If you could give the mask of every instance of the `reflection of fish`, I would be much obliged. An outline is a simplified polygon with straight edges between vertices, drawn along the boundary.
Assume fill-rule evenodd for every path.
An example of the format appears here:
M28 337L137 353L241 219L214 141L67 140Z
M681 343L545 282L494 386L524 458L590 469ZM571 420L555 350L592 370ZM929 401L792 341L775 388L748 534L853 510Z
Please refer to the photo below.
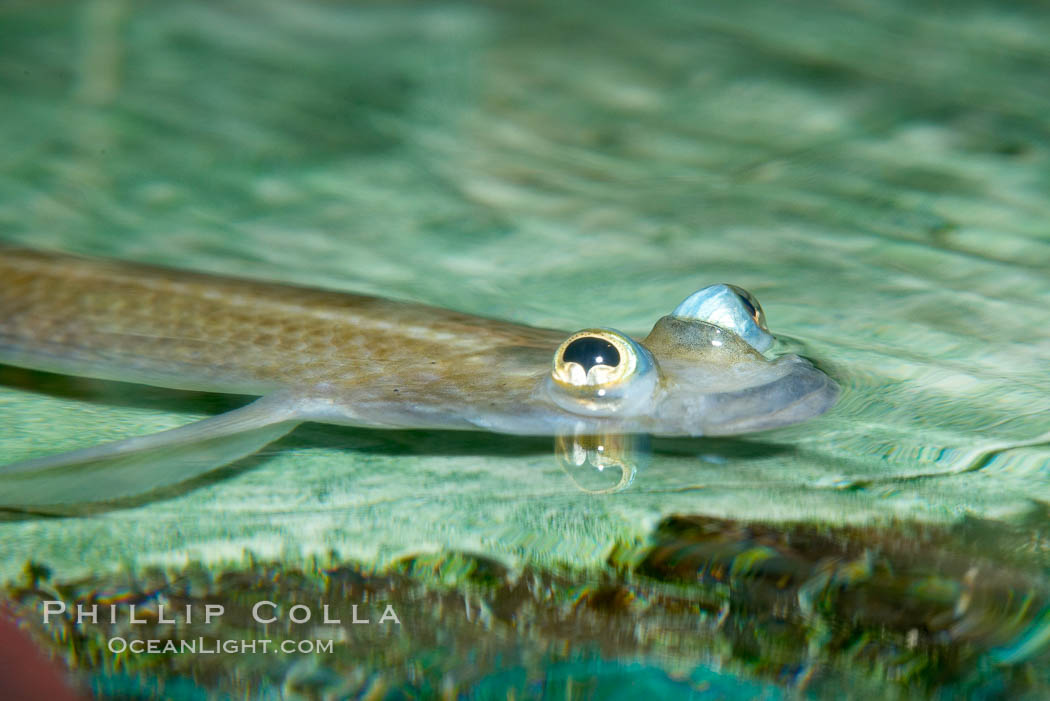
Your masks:
M725 435L794 424L825 411L836 400L837 385L807 362L791 354L770 362L757 351L771 343L758 302L741 290L720 284L691 296L640 342L611 329L590 329L573 334L513 324L430 307L363 296L0 247L0 362L52 372L194 390L259 395L263 398L243 408L169 431L0 468L0 504L29 506L115 499L180 481L248 455L305 420L359 426L486 430L531 435L646 433L661 435Z

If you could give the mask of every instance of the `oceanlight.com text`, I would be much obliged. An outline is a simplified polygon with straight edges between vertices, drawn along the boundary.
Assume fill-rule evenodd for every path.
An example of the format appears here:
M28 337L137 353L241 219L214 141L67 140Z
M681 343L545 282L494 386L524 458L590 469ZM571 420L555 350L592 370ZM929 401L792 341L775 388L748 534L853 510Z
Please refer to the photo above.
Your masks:
M334 652L334 640L312 639L275 641L270 639L247 640L198 638L181 640L143 639L118 637L109 638L107 645L110 652L116 654L126 653L139 654L232 654L280 653L289 654L301 653L308 654Z

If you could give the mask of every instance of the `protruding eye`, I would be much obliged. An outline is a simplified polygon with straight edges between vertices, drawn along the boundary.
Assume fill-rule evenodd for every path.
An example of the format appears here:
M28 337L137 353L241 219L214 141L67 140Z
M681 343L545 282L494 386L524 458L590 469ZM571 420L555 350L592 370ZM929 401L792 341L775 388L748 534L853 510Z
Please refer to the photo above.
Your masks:
M760 352L764 351L771 347L775 339L768 331L764 312L757 300L751 293L737 286L728 284L719 284L706 287L692 294L673 311L672 316L703 321L731 331L739 336L746 342Z
M610 329L588 329L573 334L556 350L551 375L551 391L557 403L564 408L581 413L607 415L625 409L641 396L650 396L655 385L656 372L649 352L637 342L620 332Z
M590 329L573 334L561 346L555 355L552 379L562 384L574 387L596 386L613 384L623 380L636 369L638 355L635 342L619 332L605 329Z

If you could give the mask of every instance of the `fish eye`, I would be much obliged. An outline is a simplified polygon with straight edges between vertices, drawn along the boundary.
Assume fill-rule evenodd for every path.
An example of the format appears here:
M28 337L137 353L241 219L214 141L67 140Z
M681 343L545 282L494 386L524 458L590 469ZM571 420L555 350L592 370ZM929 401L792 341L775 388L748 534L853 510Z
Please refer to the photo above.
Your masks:
M587 329L570 335L555 352L549 384L552 396L562 408L579 413L595 415L607 415L624 410L637 399L650 396L655 385L656 372L651 355L644 347L626 335L611 329Z
M769 333L764 312L757 299L748 291L735 285L727 284L716 284L701 289L690 296L675 308L671 315L679 318L699 320L723 328L736 334L759 352L763 352L773 345L774 337Z
M736 294L754 322L762 329L768 331L765 315L763 310L757 299L753 294L741 287L730 284L724 285Z
M588 329L572 335L560 346L555 355L552 377L555 381L570 387L595 387L617 383L630 375L637 365L637 353L633 347L635 343L618 332L602 329Z

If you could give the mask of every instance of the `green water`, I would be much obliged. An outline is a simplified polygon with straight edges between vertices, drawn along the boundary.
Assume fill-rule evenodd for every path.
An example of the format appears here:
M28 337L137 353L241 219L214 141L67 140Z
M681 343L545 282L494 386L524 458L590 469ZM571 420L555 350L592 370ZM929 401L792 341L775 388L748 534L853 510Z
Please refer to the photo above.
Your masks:
M739 520L885 527L904 521L950 527L971 518L1010 525L1042 522L1050 492L1050 334L1050 14L1036 2L507 3L94 2L8 2L0 12L0 238L41 247L370 293L569 330L600 324L641 334L693 290L713 282L732 282L755 292L785 347L813 359L843 386L842 400L829 414L800 426L736 440L661 441L628 490L601 496L582 491L552 456L549 441L478 434L387 432L307 426L248 461L151 501L78 519L15 518L0 524L0 578L14 579L28 559L46 563L60 580L148 567L237 562L245 552L291 563L330 553L378 570L416 553L469 552L515 567L599 572L616 543L641 544L669 514L701 514ZM218 398L4 371L0 388L0 461L8 462L172 427L230 406ZM1000 554L1027 552L1021 537Z

